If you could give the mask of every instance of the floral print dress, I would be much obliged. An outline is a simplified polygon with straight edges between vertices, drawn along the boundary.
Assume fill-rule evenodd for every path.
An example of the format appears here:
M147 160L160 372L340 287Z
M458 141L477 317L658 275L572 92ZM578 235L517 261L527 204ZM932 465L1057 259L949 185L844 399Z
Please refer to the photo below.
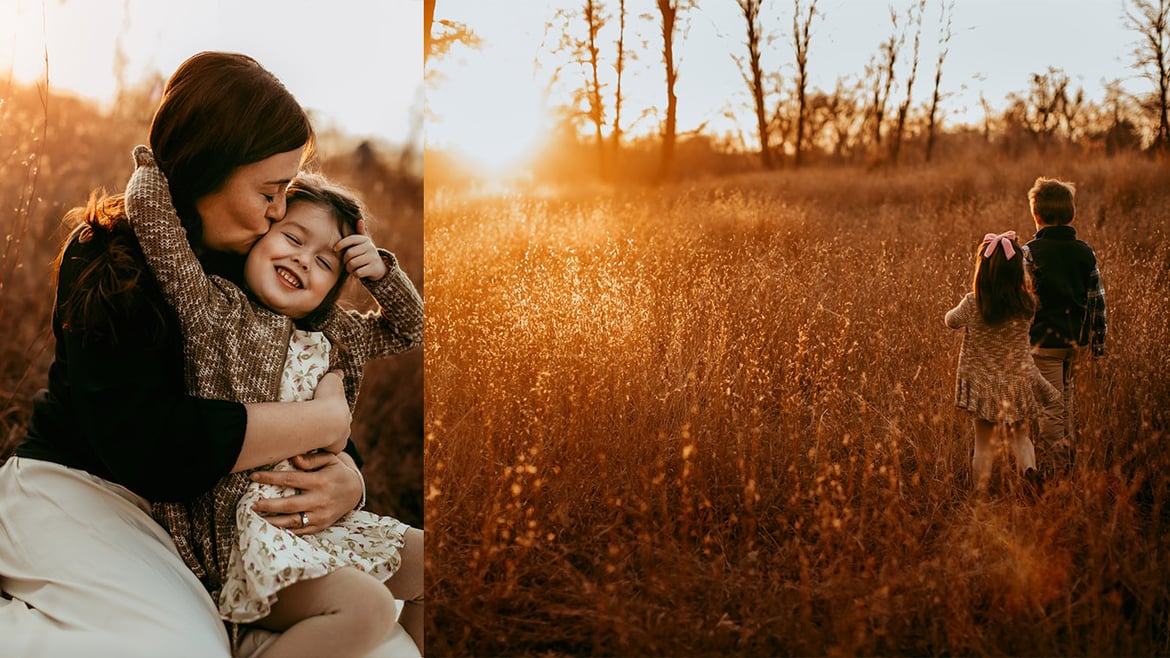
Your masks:
M224 619L237 623L248 623L267 616L281 589L300 581L320 577L344 566L353 566L383 582L398 570L407 526L398 520L364 511L351 511L328 528L311 535L300 536L271 524L251 507L260 499L295 495L296 490L273 485L252 483L236 507L238 540L232 551L231 560L219 601L219 612ZM291 338L281 381L280 402L311 400L317 383L329 368L330 343L323 333L295 329ZM278 470L296 470L292 463L286 460L267 468Z

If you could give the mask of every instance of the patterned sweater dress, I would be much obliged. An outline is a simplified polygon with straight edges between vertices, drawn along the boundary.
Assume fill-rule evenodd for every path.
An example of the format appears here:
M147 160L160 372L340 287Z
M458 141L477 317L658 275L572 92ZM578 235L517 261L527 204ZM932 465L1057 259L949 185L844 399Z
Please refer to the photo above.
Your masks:
M133 151L137 167L125 194L127 217L169 304L177 311L183 333L187 393L200 397L250 403L297 399L311 390L323 371L338 368L344 370L346 395L352 412L360 388L364 365L370 359L399 353L422 344L423 308L421 297L390 251L378 250L389 270L379 282L363 281L381 310L365 314L335 307L313 332L299 332L290 319L252 302L245 292L230 281L206 274L191 249L170 197L168 184L148 148L140 146ZM306 539L254 519L236 520L244 493L263 496L290 495L274 487L261 491L244 472L226 475L213 489L188 502L153 503L154 517L169 531L182 558L218 602L236 611L224 617L240 623L265 616L273 584L278 591L298 579L315 577L346 564L365 569L379 577L389 577L398 566L397 550L404 527L399 521L356 511L342 518L343 534L356 530L364 534L370 524L383 524L371 534L378 538L379 547L363 555L324 530L315 535L329 547L311 551L292 540ZM277 548L296 544L305 559L300 566L290 566ZM251 583L241 584L240 554L254 556L243 571L251 573ZM255 555L266 550L279 559L259 568ZM260 533L275 533L280 537L255 538Z
M964 330L956 379L956 406L972 412L978 420L1011 423L1037 418L1039 411L1037 398L1049 403L1060 399L1061 395L1040 373L1032 358L1029 337L1030 319L1014 318L994 326L984 323L973 294L969 291L954 309L946 313L945 322L949 328Z
M403 547L406 525L393 518L362 511L349 512L329 527L314 534L300 536L271 524L251 507L262 498L292 495L296 491L274 485L251 483L236 506L237 542L233 548L218 603L221 616L227 621L249 623L267 615L280 590L298 581L323 576L341 566L354 566L383 582L393 575L401 561L399 550ZM294 402L312 399L318 381L329 369L330 343L323 333L295 329L290 340L281 382L279 402ZM274 470L296 470L287 459L270 467Z

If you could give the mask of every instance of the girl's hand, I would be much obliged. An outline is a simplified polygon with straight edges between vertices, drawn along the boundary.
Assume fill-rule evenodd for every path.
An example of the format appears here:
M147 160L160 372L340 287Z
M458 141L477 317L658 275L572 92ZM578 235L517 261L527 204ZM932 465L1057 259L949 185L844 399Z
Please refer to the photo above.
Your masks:
M362 488L361 478L336 455L324 451L295 457L291 461L301 471L257 471L251 474L252 481L297 489L298 493L292 496L262 499L252 507L257 513L273 515L266 518L273 525L287 529L298 535L310 534L324 529L355 508L361 498ZM309 523L302 527L302 511Z
M367 232L364 220L358 220L358 232L342 239L334 247L334 251L342 254L345 266L352 275L372 281L377 281L383 278L387 273L388 269L378 252L376 247Z

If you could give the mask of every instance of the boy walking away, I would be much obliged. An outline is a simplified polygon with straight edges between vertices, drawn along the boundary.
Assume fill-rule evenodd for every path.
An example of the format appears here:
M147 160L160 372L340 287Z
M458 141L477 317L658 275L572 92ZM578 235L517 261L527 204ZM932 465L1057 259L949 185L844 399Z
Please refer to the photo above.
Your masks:
M1032 278L1038 306L1030 331L1034 360L1043 376L1064 395L1061 400L1045 403L1040 415L1037 448L1039 465L1043 473L1066 473L1072 466L1076 441L1074 379L1078 354L1088 345L1093 358L1103 355L1106 335L1105 295L1095 253L1084 241L1077 239L1075 229L1069 225L1075 217L1075 185L1064 181L1039 177L1028 193L1029 206L1038 232L1024 248L1026 262Z

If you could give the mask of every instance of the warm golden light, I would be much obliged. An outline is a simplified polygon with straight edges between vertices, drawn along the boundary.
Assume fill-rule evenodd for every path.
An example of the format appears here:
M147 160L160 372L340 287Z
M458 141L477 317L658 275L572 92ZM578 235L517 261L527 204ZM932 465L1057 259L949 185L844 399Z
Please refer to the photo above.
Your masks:
M461 160L461 165L475 169L482 175L497 177L515 174L540 145L552 122L547 91L535 73L537 59L546 60L551 56L539 47L545 16L500 14L474 4L446 5L439 3L436 21L452 21L468 26L480 42L477 48L455 45L447 54L430 60L430 84L427 91L428 120L426 137L428 148L442 150Z
M472 56L461 62L453 62L445 69L451 80L428 91L427 104L434 117L427 125L427 148L448 149L470 160L473 165L487 175L508 173L532 153L544 134L548 121L542 105L540 92L533 80L514 68L498 66L487 57Z

